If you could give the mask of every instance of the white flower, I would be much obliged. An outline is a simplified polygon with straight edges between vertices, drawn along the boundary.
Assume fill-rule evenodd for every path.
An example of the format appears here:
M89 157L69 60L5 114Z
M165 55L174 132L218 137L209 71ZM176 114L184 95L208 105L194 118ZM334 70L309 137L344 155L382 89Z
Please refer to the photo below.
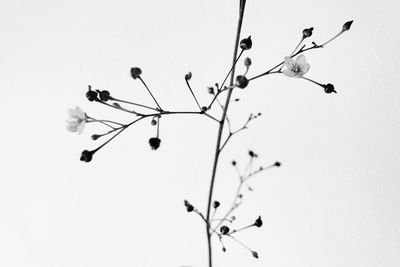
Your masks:
M306 59L304 55L301 55L296 58L296 61L292 60L294 59L290 57L285 57L284 62L287 69L283 70L283 74L284 74L289 77L295 77L300 78L304 76L308 71L310 68L310 64L306 63Z
M84 129L85 125L87 121L87 116L83 110L80 107L76 106L75 109L70 109L69 108L68 113L70 117L69 120L66 121L67 123L66 129L71 132L76 132L80 135Z

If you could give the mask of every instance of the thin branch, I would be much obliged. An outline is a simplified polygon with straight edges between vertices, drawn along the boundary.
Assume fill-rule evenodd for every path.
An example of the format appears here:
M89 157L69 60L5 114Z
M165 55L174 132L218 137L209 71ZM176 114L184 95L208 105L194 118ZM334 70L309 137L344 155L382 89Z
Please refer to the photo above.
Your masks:
M223 113L220 121L220 125L218 130L214 161L209 190L207 207L206 220L209 221L210 217L211 205L213 194L214 185L220 152L220 149L222 134L224 127L225 119L229 105L230 99L232 94L233 88L228 90L228 95L227 95ZM230 82L230 86L232 86L234 79L235 65L239 44L239 42L242 25L246 0L240 0L239 16L234 47L232 68ZM208 259L209 267L212 267L212 249L210 228L211 228L209 224L206 224L206 229L208 249Z
M185 79L185 81L195 101L200 110L202 110L202 109L192 89L189 83L189 80L187 79Z
M141 77L140 75L139 77L138 77L145 87L153 99L156 104L161 111L162 109L161 107L153 95L148 87L144 81Z

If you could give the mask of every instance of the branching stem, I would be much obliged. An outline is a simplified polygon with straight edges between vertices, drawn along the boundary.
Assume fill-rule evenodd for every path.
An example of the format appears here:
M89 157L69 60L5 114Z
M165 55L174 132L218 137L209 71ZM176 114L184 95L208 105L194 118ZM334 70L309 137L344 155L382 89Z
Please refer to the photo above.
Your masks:
M210 216L211 206L213 194L214 185L220 152L221 144L221 140L228 108L229 107L230 99L232 94L233 88L230 88L227 95L222 116L220 122L217 138L214 161L212 172L210 185L208 197L207 209L206 218L207 222L211 221L210 220ZM240 36L242 25L246 0L240 0L239 16L236 35L235 40L232 67L231 69L230 86L232 86L234 81L235 65L237 58ZM209 267L212 267L212 248L211 237L210 224L211 223L206 223L206 229L208 248L208 262Z

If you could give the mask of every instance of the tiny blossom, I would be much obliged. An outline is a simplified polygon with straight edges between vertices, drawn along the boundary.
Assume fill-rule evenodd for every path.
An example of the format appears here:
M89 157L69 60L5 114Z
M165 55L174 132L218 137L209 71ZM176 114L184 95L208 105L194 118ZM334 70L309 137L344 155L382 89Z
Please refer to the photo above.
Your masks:
M84 129L87 120L87 116L85 113L80 107L76 106L75 109L69 109L68 111L70 119L66 121L67 123L67 130L71 132L76 132L79 134L81 134Z
M155 137L149 139L149 143L151 147L153 150L157 150L159 148L161 141L159 138Z
M110 92L106 90L103 90L99 92L99 96L101 100L105 102L111 99L111 97Z
M192 77L192 73L189 71L185 76L185 80L189 81Z
M323 86L325 93L329 94L332 93L337 93L334 88L334 85L333 85L329 83Z
M187 210L187 212L192 212L194 209L193 205L192 205L186 200L184 200L184 204Z
M213 204L213 208L216 209L220 206L220 202L218 201L214 201Z
M224 226L221 226L220 230L221 234L226 235L229 233L230 229L228 226L222 225Z
M285 57L284 61L287 69L283 70L283 72L286 76L291 77L301 78L302 77L307 73L310 68L310 66L306 61L305 55L301 55L296 58L296 61L292 60L294 59L290 57Z
M256 227L261 227L263 223L260 215L256 220L254 224Z
M251 66L252 62L250 58L248 56L246 59L245 57L244 64L247 68L248 67Z
M132 69L131 67L131 75L133 79L135 79L139 78L142 73L142 70L141 69L137 67L133 67Z
M281 162L277 162L279 161L275 162L274 164L276 167L280 167L281 166Z
M92 160L94 152L92 151L84 150L81 154L80 160L86 162L90 162Z
M347 31L350 29L353 22L353 20L351 21L349 21L344 24L342 28L342 32Z
M248 36L250 37L241 40L240 43L240 48L244 50L248 50L251 49L252 45L252 43L251 36Z
M236 78L236 86L242 89L243 89L247 86L249 82L247 78L246 77L242 75L238 75Z
M87 90L86 96L89 101L91 101L91 102L96 100L98 95L99 94L95 91L89 90L88 92Z
M305 29L303 31L303 37L304 39L311 36L314 28L312 26L311 28Z
M258 258L258 253L256 251L252 251L253 258L254 257L258 259L259 257Z

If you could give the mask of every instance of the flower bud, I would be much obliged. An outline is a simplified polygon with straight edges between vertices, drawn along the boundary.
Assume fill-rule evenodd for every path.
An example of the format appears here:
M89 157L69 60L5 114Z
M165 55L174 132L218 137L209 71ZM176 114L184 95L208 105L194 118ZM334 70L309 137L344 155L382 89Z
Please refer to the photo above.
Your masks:
M204 106L200 109L202 109L202 112L206 112L208 109L208 107L206 106Z
M323 86L325 93L329 94L332 93L337 93L334 88L334 85L333 85L329 83L330 84L327 84Z
M258 253L256 251L252 251L253 258L254 257L258 259Z
M216 209L220 206L220 202L216 201L214 201L213 204L213 208Z
M81 154L80 160L86 162L90 162L92 159L94 152L92 151L84 150Z
M191 212L195 209L194 208L187 200L184 200L184 204L186 208L187 212Z
M188 72L185 76L185 80L189 81L192 77L192 73L190 72Z
M106 90L102 90L101 92L100 90L99 96L101 100L105 102L111 99L111 97L110 92Z
M131 75L133 79L135 79L139 78L142 73L142 70L141 69L137 67L133 67L132 69L131 67Z
M87 99L92 102L93 101L95 101L97 99L98 93L95 91L89 90L86 94Z
M351 21L349 21L344 24L342 28L342 32L347 31L350 29L353 22L353 20Z
M223 226L220 227L220 230L221 234L226 235L228 234L230 230L228 226L223 225Z
M207 90L208 88L208 93L214 95L215 94L214 89L213 87L208 87Z
M149 143L150 145L153 150L157 150L159 148L161 140L159 139L160 138L154 137L149 139Z
M258 155L252 151L250 150L248 153L250 157L254 158L258 157Z
M250 58L248 57L246 57L244 61L244 65L248 68L250 65L251 67L252 62Z
M242 75L238 75L236 78L236 86L242 89L243 89L247 86L249 82L247 78L246 77Z
M311 36L314 28L312 26L311 28L305 29L303 31L303 39L304 39Z
M279 167L281 166L281 163L277 161L277 162L274 163L274 166Z
M91 137L92 140L96 140L102 136L103 135L93 134Z
M153 126L157 125L157 120L153 118L151 121L151 125L153 125Z
M231 163L233 166L236 166L237 162L233 160Z
M240 43L240 48L244 50L248 50L251 49L252 45L252 43L251 36L248 36L250 37L241 40Z
M263 223L260 215L256 220L254 224L256 227L261 227Z

